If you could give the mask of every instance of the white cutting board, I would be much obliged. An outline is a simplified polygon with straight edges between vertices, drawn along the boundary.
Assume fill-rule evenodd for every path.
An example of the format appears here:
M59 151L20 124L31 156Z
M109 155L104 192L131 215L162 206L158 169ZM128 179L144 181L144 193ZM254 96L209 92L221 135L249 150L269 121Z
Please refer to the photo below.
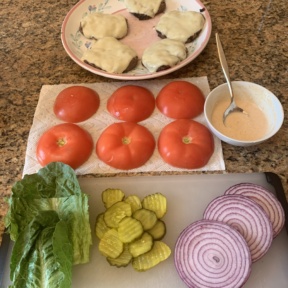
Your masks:
M84 193L89 194L90 216L91 227L93 232L93 245L91 249L91 261L87 264L75 266L73 270L73 288L136 288L182 288L187 287L179 278L174 266L173 250L178 236L183 229L192 222L201 219L204 209L212 199L224 193L227 188L234 184L242 182L249 182L262 185L274 193L274 187L268 183L264 173L252 173L250 174L195 175L159 176L146 176L87 178L79 180ZM171 247L172 253L169 259L150 270L145 272L135 272L131 266L124 268L118 268L110 266L103 256L101 256L97 248L98 242L94 234L94 227L97 214L105 210L101 201L101 192L107 188L122 188L126 195L136 194L142 198L147 195L157 192L164 194L168 201L168 211L164 218L167 228L167 234L163 240ZM270 249L264 257L252 265L252 273L244 288L288 288L288 238L285 227L280 235L274 240ZM7 288L9 268L7 264L3 287Z

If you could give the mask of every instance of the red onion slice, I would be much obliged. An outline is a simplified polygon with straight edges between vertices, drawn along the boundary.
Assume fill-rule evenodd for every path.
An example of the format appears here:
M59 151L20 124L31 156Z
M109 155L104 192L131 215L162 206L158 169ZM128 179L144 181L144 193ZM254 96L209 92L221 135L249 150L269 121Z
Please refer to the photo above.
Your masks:
M174 261L176 269L180 277L187 286L191 288L235 288L242 287L249 277L251 270L251 255L245 239L234 229L222 222L209 220L200 220L191 224L182 231L177 240L174 252Z
M203 218L205 219L221 221L229 225L240 233L244 237L249 247L253 263L265 255L271 245L273 238L273 231L271 222L263 209L255 202L247 197L240 195L224 195L216 198L209 204L204 212Z
M242 195L248 197L259 204L264 210L267 214L269 218L272 223L273 231L273 237L275 238L281 231L285 223L285 215L284 210L281 204L274 194L267 190L262 186L250 183L240 183L235 185L234 185L227 189L224 194L227 195L233 195L237 194L238 195Z

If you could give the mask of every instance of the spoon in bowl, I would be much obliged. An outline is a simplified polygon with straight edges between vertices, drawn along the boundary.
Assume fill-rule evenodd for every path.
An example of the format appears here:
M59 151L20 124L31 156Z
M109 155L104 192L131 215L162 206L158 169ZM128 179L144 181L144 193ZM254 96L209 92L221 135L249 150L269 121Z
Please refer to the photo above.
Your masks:
M225 121L228 116L229 115L234 112L238 112L246 114L248 113L243 110L243 109L237 106L235 102L234 97L233 91L230 79L229 71L228 66L226 59L218 33L216 33L216 40L217 48L221 66L225 77L227 82L228 87L231 99L230 105L228 107L224 112L223 117L223 122L225 126Z

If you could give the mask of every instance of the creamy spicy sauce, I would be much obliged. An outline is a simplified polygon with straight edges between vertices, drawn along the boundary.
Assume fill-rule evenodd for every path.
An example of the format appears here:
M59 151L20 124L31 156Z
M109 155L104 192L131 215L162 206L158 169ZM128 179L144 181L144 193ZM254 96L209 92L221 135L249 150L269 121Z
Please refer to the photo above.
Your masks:
M215 107L212 116L211 121L214 127L221 133L231 138L238 140L251 141L256 140L264 136L268 128L268 122L262 110L258 108L256 104L250 102L244 99L237 100L237 106L241 107L248 115L243 113L235 112L232 113L227 117L224 126L223 119L223 114L229 105L231 100L221 100Z

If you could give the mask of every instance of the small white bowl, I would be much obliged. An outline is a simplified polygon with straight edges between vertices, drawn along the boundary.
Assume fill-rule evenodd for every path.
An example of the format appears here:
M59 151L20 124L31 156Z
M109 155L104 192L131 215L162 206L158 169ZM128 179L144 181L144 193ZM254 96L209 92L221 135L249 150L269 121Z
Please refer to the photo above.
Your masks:
M276 134L281 127L284 120L284 113L282 105L276 96L271 92L265 88L257 84L243 81L233 81L232 84L236 105L237 103L237 98L239 101L244 100L255 104L264 114L267 121L267 128L265 133L257 139L249 140L234 139L225 135L223 130L221 134L212 122L212 113L219 102L224 99L230 99L228 87L226 83L219 86L210 92L206 99L204 107L204 112L206 120L211 131L221 140L229 144L237 146L249 146L258 144L266 140Z

